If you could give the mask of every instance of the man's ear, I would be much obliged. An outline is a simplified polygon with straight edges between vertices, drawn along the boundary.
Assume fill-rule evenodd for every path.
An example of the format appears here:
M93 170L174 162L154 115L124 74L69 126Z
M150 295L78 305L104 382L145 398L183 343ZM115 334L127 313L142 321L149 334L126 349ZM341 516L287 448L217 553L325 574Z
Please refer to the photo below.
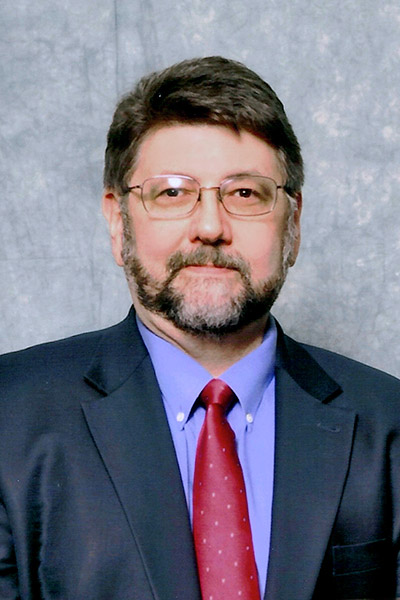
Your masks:
M105 190L102 199L102 212L108 223L111 241L112 252L115 260L119 266L123 266L122 254L123 240L123 222L118 198L112 190Z
M297 208L296 208L293 216L294 222L294 226L296 231L296 235L294 241L292 250L289 259L289 266L293 266L295 264L299 251L301 239L301 233L300 220L302 208L302 195L300 191L295 194L295 199L297 204Z

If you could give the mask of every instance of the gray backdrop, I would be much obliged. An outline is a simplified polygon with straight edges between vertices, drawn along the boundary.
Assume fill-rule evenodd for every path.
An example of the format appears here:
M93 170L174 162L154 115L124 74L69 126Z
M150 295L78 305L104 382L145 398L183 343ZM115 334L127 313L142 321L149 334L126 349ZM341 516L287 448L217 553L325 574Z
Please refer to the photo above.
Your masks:
M244 62L267 80L281 97L302 145L306 164L302 252L274 311L288 332L301 339L345 354L400 376L399 342L400 242L399 184L400 120L400 2L396 0L195 0L66 0L2 0L0 11L0 125L1 129L0 276L0 351L4 352L114 323L126 314L130 301L122 272L112 262L106 228L100 213L102 161L106 133L117 98L142 74L188 57L221 54Z

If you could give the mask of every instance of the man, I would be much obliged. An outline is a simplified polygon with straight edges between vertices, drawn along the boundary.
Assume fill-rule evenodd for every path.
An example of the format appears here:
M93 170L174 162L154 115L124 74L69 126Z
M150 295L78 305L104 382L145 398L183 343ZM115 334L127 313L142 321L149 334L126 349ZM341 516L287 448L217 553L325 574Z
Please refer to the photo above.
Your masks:
M228 600L235 598L278 600L325 600L331 598L393 598L400 595L400 579L397 573L400 519L399 418L400 384L394 378L329 352L299 344L284 335L269 311L299 250L303 169L299 145L278 98L267 84L241 64L217 57L186 61L145 78L118 104L107 140L103 210L109 224L114 258L125 271L134 307L124 322L111 328L4 356L1 361L0 460L0 597L5 599ZM232 403L225 417L213 394ZM234 560L230 544L240 558Z

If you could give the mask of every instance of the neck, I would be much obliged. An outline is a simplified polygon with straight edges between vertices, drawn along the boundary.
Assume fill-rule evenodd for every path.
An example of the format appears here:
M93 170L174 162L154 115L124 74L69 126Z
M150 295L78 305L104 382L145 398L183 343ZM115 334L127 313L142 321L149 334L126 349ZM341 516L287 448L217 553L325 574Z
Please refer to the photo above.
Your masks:
M218 377L231 366L261 344L267 324L268 314L235 332L227 334L220 338L195 335L178 329L172 322L157 314L144 309L139 303L135 302L135 308L139 317L145 326L155 334L171 343L200 363L213 377Z

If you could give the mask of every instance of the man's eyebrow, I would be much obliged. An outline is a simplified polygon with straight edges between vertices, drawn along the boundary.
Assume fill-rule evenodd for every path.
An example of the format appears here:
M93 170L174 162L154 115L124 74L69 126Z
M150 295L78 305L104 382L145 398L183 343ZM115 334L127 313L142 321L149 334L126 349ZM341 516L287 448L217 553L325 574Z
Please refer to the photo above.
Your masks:
M238 171L226 174L221 178L221 182L227 179L238 177L242 177L257 176L268 177L274 179L273 175L268 175L262 172L257 169L253 169L249 170L243 171ZM197 177L186 172L174 170L167 170L163 169L156 174L151 177L160 175L163 176L174 176L178 177L181 176L189 177L198 181Z
M237 172L233 172L224 176L223 179L234 177L250 176L253 175L267 176L259 171L257 168L253 170L241 171ZM194 177L191 175L189 175L183 171L163 169L157 174L162 175L167 175L178 176L183 176Z
M233 177L240 177L256 175L262 176L266 176L257 169L253 169L255 170L249 170L245 171L235 172L226 176L225 179Z

